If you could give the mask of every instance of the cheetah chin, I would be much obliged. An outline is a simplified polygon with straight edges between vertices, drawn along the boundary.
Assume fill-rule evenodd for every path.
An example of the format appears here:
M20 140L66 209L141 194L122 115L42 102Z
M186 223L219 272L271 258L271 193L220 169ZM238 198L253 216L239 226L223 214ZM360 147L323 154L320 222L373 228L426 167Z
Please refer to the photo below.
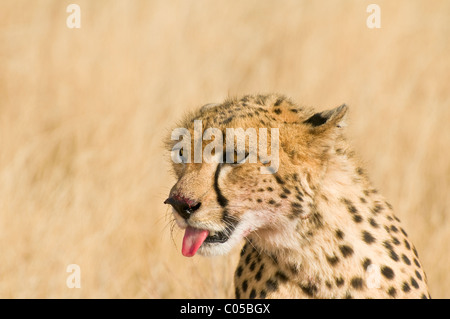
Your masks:
M192 257L197 254L204 256L216 256L228 254L231 249L242 241L250 233L255 230L254 225L249 224L244 220L239 221L233 220L229 220L226 227L221 230L208 229L201 225L197 225L194 227L182 221L177 221L179 227L185 231L182 242L182 254L186 257Z

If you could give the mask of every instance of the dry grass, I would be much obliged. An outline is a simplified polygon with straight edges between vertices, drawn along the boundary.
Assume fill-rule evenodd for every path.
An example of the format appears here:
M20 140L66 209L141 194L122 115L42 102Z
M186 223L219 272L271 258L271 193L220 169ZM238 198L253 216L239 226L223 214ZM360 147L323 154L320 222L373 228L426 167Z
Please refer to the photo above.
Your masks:
M94 1L78 0L82 13L82 29L70 30L65 26L67 1L35 1L1 0L0 8L0 297L68 297L184 298L232 296L232 277L236 256L186 259L180 255L181 232L175 230L171 238L169 210L162 203L173 181L162 153L161 139L183 112L204 103L220 101L229 95L259 92L281 92L304 104L323 109L345 102L351 106L348 133L365 164L374 183L394 206L418 250L426 269L432 297L450 297L450 151L450 58L450 1L376 1L381 7L382 29L370 30L365 26L367 1L193 1ZM66 266L72 262L81 266L81 289L66 288Z

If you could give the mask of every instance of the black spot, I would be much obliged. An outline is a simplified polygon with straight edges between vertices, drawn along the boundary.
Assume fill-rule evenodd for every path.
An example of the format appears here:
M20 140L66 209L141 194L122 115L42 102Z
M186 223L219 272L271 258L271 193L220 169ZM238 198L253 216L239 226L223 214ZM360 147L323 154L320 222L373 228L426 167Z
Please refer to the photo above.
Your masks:
M246 245L248 244L245 244L242 249L240 253L241 258L246 252L248 246Z
M410 250L410 246L409 242L405 239L404 241L405 247L409 250Z
M264 189L262 188L260 188L256 191L260 192L264 192Z
M415 273L417 278L422 281L422 277L420 273L416 270Z
M249 264L252 257L252 253L249 253L246 258L245 261L245 265L248 265Z
M338 287L339 287L343 286L344 282L344 279L341 277L335 279L336 285Z
M250 268L249 266L250 271L254 271L254 270L256 266L256 261L253 261L250 266Z
M417 267L420 268L420 264L418 260L415 258L414 257L414 262Z
M384 241L383 243L384 247L388 250L389 254L389 255L394 261L398 261L399 259L398 255L397 255L392 246L388 241Z
M400 242L396 237L392 236L391 235L392 239L392 242L396 245L400 245L401 243Z
M343 239L344 237L344 233L339 229L337 229L335 233L335 234L338 239Z
M279 198L284 198L284 199L288 197L286 194L283 193L279 195L281 197Z
M300 202L303 202L303 197L298 194L295 196Z
M262 264L259 269L256 275L255 274L255 278L258 282L260 280L262 276L262 272L264 268L264 264Z
M302 204L301 203L293 202L291 204L292 207L297 208L301 208L302 206Z
M362 278L358 277L355 277L351 279L351 283L350 281L352 287L359 290L363 288L363 282Z
M267 289L269 292L274 291L276 291L278 289L278 285L277 281L271 278L272 279L268 279L265 284Z
M362 219L361 215L357 214L356 213L353 217L353 221L356 223L358 223L362 222L363 219Z
M414 278L411 277L411 284L414 288L418 289L419 287L418 283L417 282Z
M386 266L382 266L381 268L381 272L383 276L384 276L388 279L390 279L390 280L394 278L395 274L393 270L390 267Z
M223 125L229 124L233 119L233 117L232 116L228 118L223 121L222 122Z
M393 225L392 224L390 229L394 232L398 232L398 230L396 226Z
M383 207L380 205L378 204L376 205L371 209L372 213L377 214L381 211Z
M328 289L331 289L332 288L332 284L328 281L325 281L325 284Z
M290 111L294 113L298 113L300 111L297 109L290 109Z
M277 174L273 175L275 176L275 179L278 184L283 185L285 184L284 180Z
M426 295L424 294L422 294L421 297L421 299L428 299Z
M256 295L256 293L255 289L252 289L250 294L249 297L251 299L255 299Z
M278 98L274 104L274 106L278 106L282 103L284 99L282 98Z
M269 204L274 205L276 202L272 199L271 198L268 202Z
M258 203L261 203L262 201L261 197L260 199L259 197L257 200Z
M265 299L267 294L266 295L266 291L264 289L260 291L260 297L261 299Z
M289 279L288 278L283 272L279 271L278 270L275 274L275 277L281 281L281 282L285 282Z
M405 232L403 228L400 228L401 231L405 237L408 237L407 233Z
M406 282L404 282L402 286L402 290L406 293L410 291L411 290L409 284Z
M417 248L413 247L413 251L414 255L418 258L418 254L416 249Z
M353 254L353 250L350 246L346 245L343 245L339 246L339 248L343 256L346 257L351 256Z
M242 283L242 289L244 293L246 292L248 287L248 283L247 280L244 280Z
M370 266L372 262L371 261L369 258L365 258L363 261L362 265L363 265L364 270L367 270L368 266Z
M282 112L280 108L275 108L274 111L277 115L281 114Z
M363 239L365 243L370 244L374 243L375 242L375 238L368 232L367 231L363 231L362 234Z
M271 187L267 187L267 190L271 192L273 191L273 188Z
M346 291L345 296L344 294L344 299L353 299L353 297L349 291Z
M295 188L297 192L300 196L303 196L304 194L302 192L298 187L299 186L295 186Z
M242 102L248 102L249 100L249 95L247 95L242 98L241 99Z
M364 197L360 197L361 204L362 203L367 203L366 199Z
M311 283L309 283L305 285L303 284L299 284L300 287L304 293L310 297L312 297L316 294L318 290L317 286Z
M236 299L240 299L240 292L238 287L236 287L235 290L235 297Z
M339 258L337 256L333 255L334 256L326 256L326 258L329 264L333 266L337 264L339 262Z
M397 292L396 293L396 289L394 287L390 287L388 290L388 294L392 297L395 297Z
M411 262L407 256L403 254L402 256L402 260L403 260L405 264L410 265L411 265Z
M389 253L389 255L391 258L392 259L395 261L398 261L399 259L398 255L397 254L394 250L390 250Z
M356 214L358 211L351 201L349 199L343 198L342 200L346 205L348 211L352 214Z
M291 191L287 188L283 187L283 192L287 194L291 194Z
M237 277L240 277L242 274L243 270L242 266L238 266L237 270L236 268L236 273Z
M379 228L379 226L377 222L372 218L370 218L369 221L370 225L375 228Z
M356 173L359 175L363 175L364 174L364 170L360 167L359 166L356 170Z
M291 204L291 211L294 218L297 217L303 213L303 209L301 205L301 204L294 202L292 203Z

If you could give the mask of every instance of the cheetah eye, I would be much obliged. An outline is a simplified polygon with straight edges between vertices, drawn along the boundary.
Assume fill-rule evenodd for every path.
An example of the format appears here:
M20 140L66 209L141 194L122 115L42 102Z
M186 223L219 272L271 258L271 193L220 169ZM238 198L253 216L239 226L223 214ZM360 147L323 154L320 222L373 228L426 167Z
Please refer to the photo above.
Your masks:
M183 163L183 164L187 163L187 158L185 157L185 153L183 149L184 148L179 148L181 149L174 149L172 152L172 158L175 163Z

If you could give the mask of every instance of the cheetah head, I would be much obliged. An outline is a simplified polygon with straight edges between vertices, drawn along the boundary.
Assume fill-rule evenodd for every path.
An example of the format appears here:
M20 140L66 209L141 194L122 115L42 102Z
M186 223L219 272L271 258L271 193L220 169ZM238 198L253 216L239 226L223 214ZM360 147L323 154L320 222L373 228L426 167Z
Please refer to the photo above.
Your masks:
M190 257L198 253L202 255L217 255L227 253L244 238L264 244L279 242L280 238L289 234L287 229L294 218L306 219L310 217L314 194L314 184L319 181L330 147L340 134L338 130L347 109L345 105L335 109L319 113L297 106L281 95L258 95L226 100L223 104L209 104L186 116L166 141L177 180L164 203L172 205L174 219L179 227L185 231L182 247L182 255ZM238 130L247 134L236 134Z

